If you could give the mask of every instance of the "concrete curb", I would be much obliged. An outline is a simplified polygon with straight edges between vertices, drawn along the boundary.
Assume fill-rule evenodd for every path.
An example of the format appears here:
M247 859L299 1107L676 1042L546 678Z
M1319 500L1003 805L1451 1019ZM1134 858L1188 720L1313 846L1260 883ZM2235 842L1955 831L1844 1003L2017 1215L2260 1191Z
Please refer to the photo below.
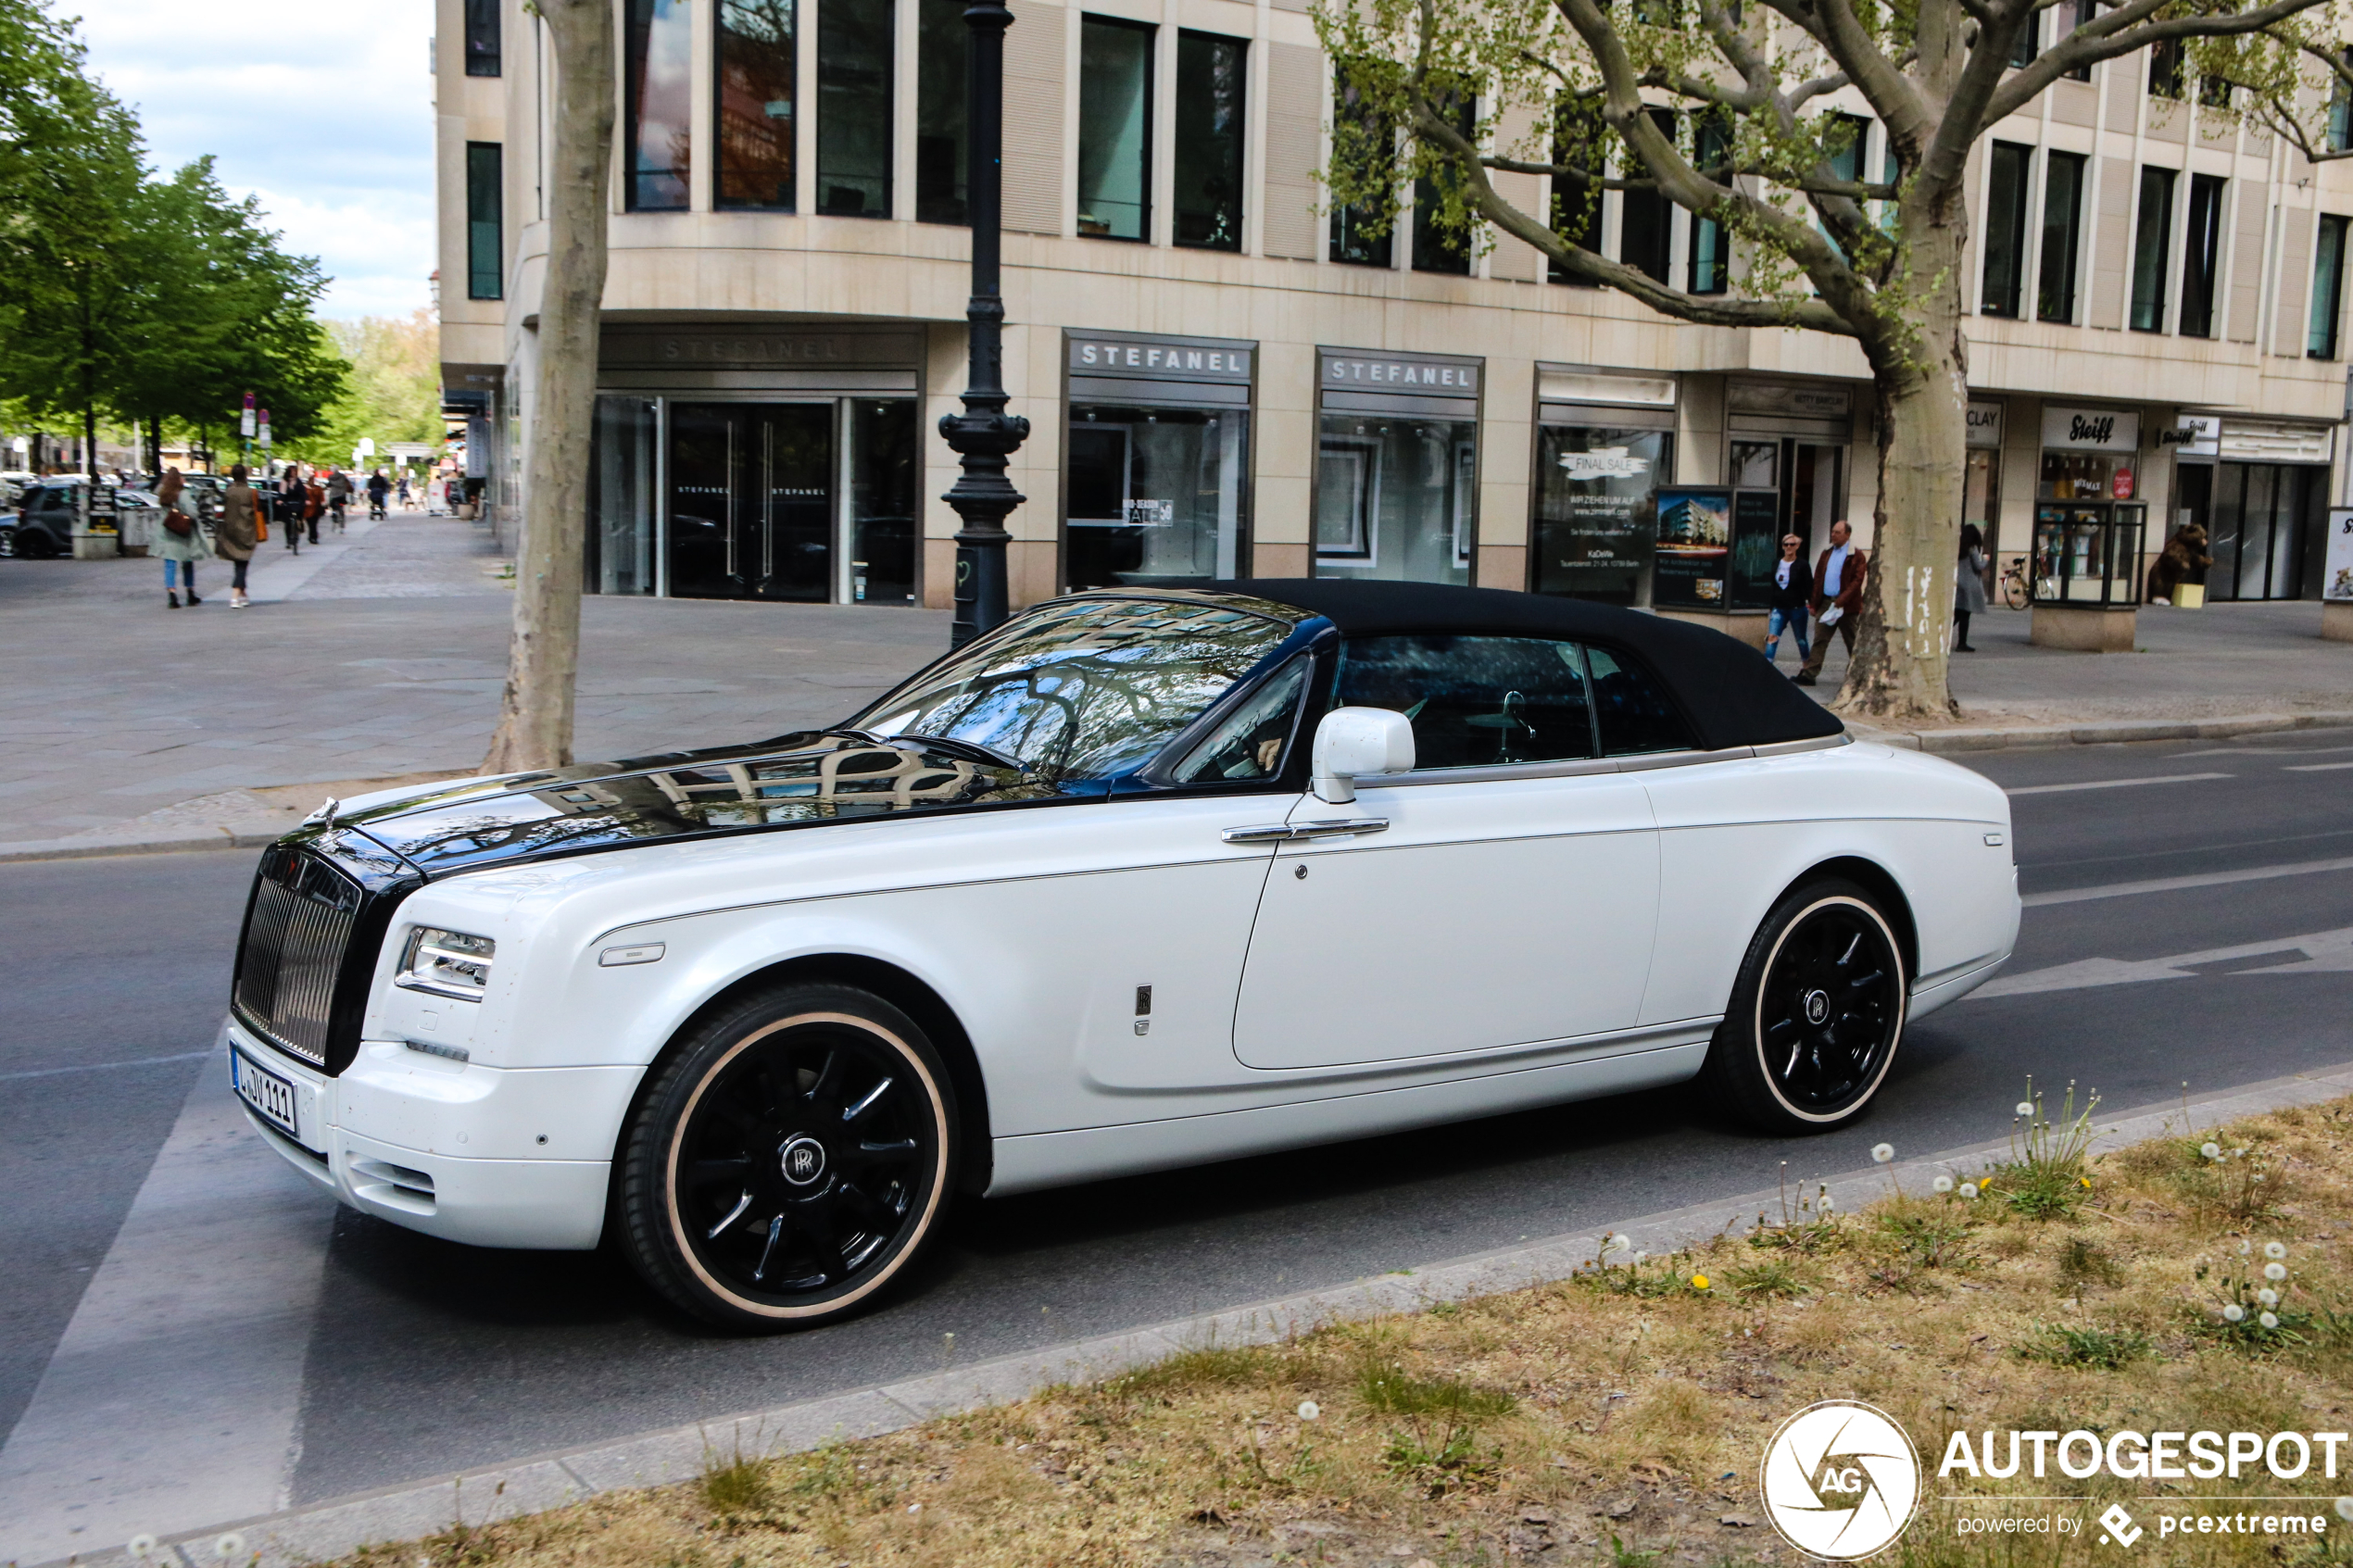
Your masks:
M1314 1328L1560 1280L1592 1261L1609 1231L1624 1232L1637 1248L1664 1254L1705 1240L1779 1207L1781 1190L1771 1188L1632 1219L1597 1232L1560 1236L1355 1283L1000 1358L915 1378L433 1478L173 1536L149 1562L176 1561L187 1568L216 1564L215 1539L233 1529L265 1568L287 1568L346 1555L359 1549L558 1508L604 1491L673 1484L699 1474L709 1455L782 1454L905 1429L939 1417L1023 1399L1059 1384L1103 1380L1198 1347L1274 1342ZM1937 1173L1969 1174L2010 1153L2007 1138L1888 1166L1792 1180L1791 1194L1824 1187L1849 1212L1885 1194L1893 1182L1922 1194ZM2202 1130L2234 1119L2353 1094L2353 1062L2190 1098L2188 1119ZM2181 1130L2183 1108L2159 1106L2102 1123L2092 1149L2099 1153ZM134 1561L119 1546L28 1568L127 1568Z
M2353 726L2353 711L2322 711L2294 714L2269 713L2186 721L2124 721L1905 732L1881 730L1855 722L1847 726L1856 738L1937 755L2017 747L2037 747L2145 741L2224 738L2293 730Z
M18 862L265 847L289 830L276 826L264 831L214 827L148 838L61 839L0 844L0 864Z

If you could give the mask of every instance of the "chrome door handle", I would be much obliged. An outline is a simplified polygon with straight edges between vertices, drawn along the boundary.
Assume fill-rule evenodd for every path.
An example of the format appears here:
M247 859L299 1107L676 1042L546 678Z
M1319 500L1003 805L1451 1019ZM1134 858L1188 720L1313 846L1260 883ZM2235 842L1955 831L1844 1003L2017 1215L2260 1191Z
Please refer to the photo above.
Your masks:
M1323 820L1291 823L1276 823L1224 829L1222 836L1229 844L1282 843L1384 832L1390 825L1387 818L1368 817L1357 819Z

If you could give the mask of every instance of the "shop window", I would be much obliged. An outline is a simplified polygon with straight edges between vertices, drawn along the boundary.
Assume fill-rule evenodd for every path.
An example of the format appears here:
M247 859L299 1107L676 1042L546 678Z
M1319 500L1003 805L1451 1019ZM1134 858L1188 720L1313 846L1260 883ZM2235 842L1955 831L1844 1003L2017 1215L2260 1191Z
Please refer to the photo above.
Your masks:
M1387 215L1369 203L1334 206L1330 220L1330 257L1334 262L1386 269L1392 266L1392 227L1387 220ZM1370 144L1373 149L1394 148L1395 128L1365 102L1362 90L1348 81L1344 68L1336 74L1334 113L1336 140Z
M824 0L818 6L816 209L829 216L888 218L891 211L893 0Z
M1655 535L1658 484L1672 480L1674 439L1670 431L1544 424L1539 427L1532 584L1536 591L1632 607L1644 601L1643 581Z
M627 94L623 207L632 211L685 210L690 203L691 7L687 0L628 0L624 45Z
M850 400L845 427L849 444L850 556L848 599L853 603L911 605L915 601L919 528L920 445L916 402L912 398Z
M2337 358L2347 222L2347 217L2323 215L2319 221L2307 342L2307 358L2325 360Z
M1588 681L1586 649L1575 643L1534 638L1425 634L1353 637L1343 643L1333 696L1334 706L1373 707L1407 714L1414 732L1416 771L1581 759L1597 756L1592 698Z
M1695 216L1689 222L1687 290L1695 295L1725 293L1729 283L1729 242L1723 225L1712 220ZM1727 186L1732 182L1719 171L1732 156L1733 128L1728 116L1712 112L1695 118L1693 129L1693 158L1698 170Z
M1438 220L1443 203L1438 182L1427 176L1416 179L1414 192L1412 266L1417 271L1467 275L1471 270L1471 251L1467 232L1441 226ZM1475 103L1458 94L1439 107L1439 112L1466 139L1476 135Z
M1176 76L1174 239L1177 245L1239 251L1243 219L1246 44L1239 40L1190 31L1179 33Z
M1321 420L1315 537L1316 575L1468 584L1476 509L1476 422L1326 411Z
M503 152L501 143L467 143L466 155L468 298L495 301L503 297Z
M1565 175L1551 178L1551 222L1554 232L1569 244L1588 252L1600 253L1602 190ZM1602 166L1594 145L1594 123L1591 115L1566 102L1556 108L1550 155L1554 166L1595 172ZM1553 261L1547 264L1550 282L1585 287L1600 286Z
M501 0L464 0L464 46L465 74L471 77L497 78L501 75Z
M2221 224L2226 181L2220 177L2200 174L2192 176L2185 238L2185 269L2180 326L2181 335L2206 338L2216 336L2216 305L2220 281Z
M610 595L649 595L655 592L656 445L659 438L659 408L653 400L643 397L603 395L597 398L592 437L590 517L585 556L586 591Z
M1990 149L1981 312L1988 316L2016 318L2020 312L2023 293L2032 148L1996 141Z
M2182 42L2178 39L2165 39L2151 46L2149 53L2148 94L2151 97L2178 101L2184 95L2184 58Z
M966 83L969 29L963 19L964 0L919 0L915 164L916 168L916 219L922 222L967 224L968 163Z
M1248 413L1244 410L1075 404L1071 411L1068 450L1066 581L1073 591L1094 587L1191 585L1238 575L1246 515Z
M1620 204L1619 262L1663 284L1667 282L1672 205L1655 187L1623 192ZM1677 132L1672 111L1651 110L1652 121L1671 143ZM1642 177L1646 170L1629 150L1626 169L1630 177Z
M795 119L796 67L795 0L720 0L717 9L717 157L715 205L720 208L790 211L795 207Z
M2140 174L2130 325L2133 331L2155 332L2164 331L2171 216L2175 170L2145 166Z
M1076 232L1083 236L1144 241L1150 238L1151 64L1155 28L1087 15L1082 21Z
M2037 293L2037 319L2052 322L2071 322L2074 319L2078 254L2087 159L2084 155L2048 151L2045 156L2045 194Z

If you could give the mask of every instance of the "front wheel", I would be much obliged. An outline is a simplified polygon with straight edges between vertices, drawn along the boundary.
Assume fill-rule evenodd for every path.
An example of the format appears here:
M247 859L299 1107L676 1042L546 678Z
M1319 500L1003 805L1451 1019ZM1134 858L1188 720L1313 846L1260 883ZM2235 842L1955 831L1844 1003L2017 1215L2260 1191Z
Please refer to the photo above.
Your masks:
M1830 1130L1859 1117L1886 1076L1901 1038L1908 995L1902 951L1889 920L1872 895L1852 883L1826 878L1800 887L1780 901L1763 922L1744 956L1726 1018L1717 1032L1704 1073L1718 1098L1737 1116L1763 1131L1783 1134Z
M913 1022L877 995L837 985L796 985L755 994L724 1009L691 1030L658 1066L622 1143L617 1204L621 1243L639 1273L656 1290L690 1313L727 1327L764 1331L817 1324L854 1311L909 1270L935 1239L944 1217L960 1148L953 1085L937 1052Z
M2003 601L2011 610L2021 610L2027 608L2029 603L2028 586L2022 578L2013 575L2004 579L2002 585Z

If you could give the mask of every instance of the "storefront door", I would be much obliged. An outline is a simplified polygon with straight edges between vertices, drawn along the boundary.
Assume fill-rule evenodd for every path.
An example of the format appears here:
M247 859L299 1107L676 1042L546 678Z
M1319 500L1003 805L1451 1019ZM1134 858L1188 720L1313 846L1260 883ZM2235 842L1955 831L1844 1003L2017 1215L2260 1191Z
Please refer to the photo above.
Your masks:
M2219 600L2291 599L2305 596L2306 558L2320 531L2317 524L2327 470L2314 467L2224 461L2215 467L2208 548L2215 562L2207 573L2208 597Z
M674 596L764 598L824 602L832 597L831 501L833 474L834 407L831 403L779 404L679 403L671 408L670 514L670 589Z

